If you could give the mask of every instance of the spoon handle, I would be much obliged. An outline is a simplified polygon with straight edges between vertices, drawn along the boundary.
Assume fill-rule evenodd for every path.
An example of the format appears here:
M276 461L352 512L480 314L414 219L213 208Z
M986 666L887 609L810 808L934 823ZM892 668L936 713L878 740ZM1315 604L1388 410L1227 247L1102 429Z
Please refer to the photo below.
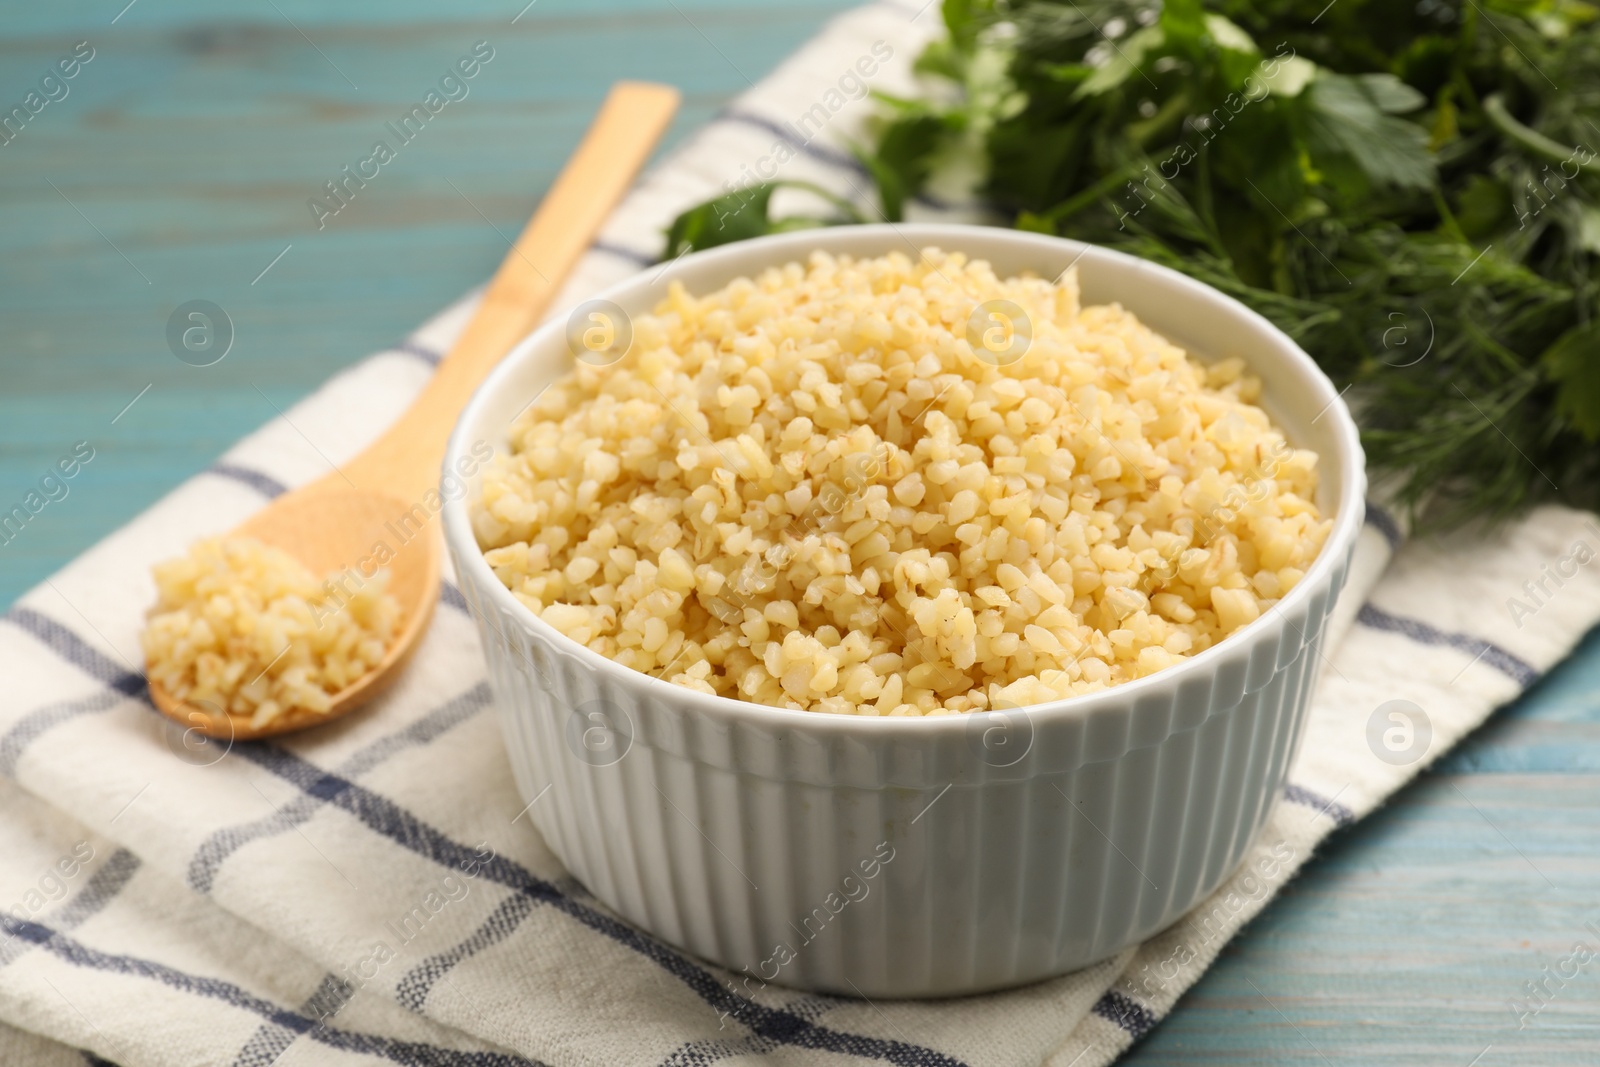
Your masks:
M678 107L680 95L673 87L643 82L619 82L611 89L593 123L493 277L471 319L423 392L386 432L344 468L355 484L412 500L434 486L447 438L468 397L498 361L539 322L551 300L654 148Z

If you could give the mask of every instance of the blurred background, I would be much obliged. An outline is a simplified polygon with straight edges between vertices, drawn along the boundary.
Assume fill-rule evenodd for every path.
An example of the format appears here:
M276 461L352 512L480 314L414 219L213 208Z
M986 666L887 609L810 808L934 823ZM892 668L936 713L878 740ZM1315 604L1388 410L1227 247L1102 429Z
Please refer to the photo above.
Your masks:
M0 511L11 507L78 441L90 441L95 458L0 554L0 609L345 365L400 340L425 318L489 276L615 78L671 82L686 95L664 152L780 61L849 0L504 0L354 2L149 0L33 4L4 0L0 51L0 110L16 107L61 58L92 53L65 87L0 144ZM1366 822L1335 837L1321 857L1235 942L1174 1014L1128 1056L1131 1063L1440 1062L1481 1063L1593 1062L1600 976L1575 984L1523 1035L1507 1003L1580 933L1569 895L1554 892L1541 873L1580 879L1600 830L1593 799L1600 735L1591 710L1600 664L1592 637L1586 650ZM481 41L492 53L464 89L333 215L319 220L308 205L382 137ZM226 315L212 324L226 357L202 367L175 357L168 322L189 301L210 301Z

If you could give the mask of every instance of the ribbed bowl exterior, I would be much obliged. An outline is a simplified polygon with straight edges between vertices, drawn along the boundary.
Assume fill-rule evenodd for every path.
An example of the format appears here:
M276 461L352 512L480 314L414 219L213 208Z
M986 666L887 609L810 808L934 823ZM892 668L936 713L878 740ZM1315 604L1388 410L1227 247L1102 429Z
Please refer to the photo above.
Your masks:
M546 843L600 900L657 937L729 968L752 990L764 982L872 997L953 996L1051 977L1108 957L1171 924L1228 877L1263 824L1301 737L1329 613L1344 582L1362 519L1365 478L1357 432L1331 383L1282 331L1235 301L1169 269L1077 242L993 228L910 224L850 227L762 238L688 256L600 294L631 313L654 306L675 280L698 293L823 248L835 254L881 255L917 242L988 259L998 272L1078 270L1085 302L1119 302L1191 352L1241 355L1263 382L1263 404L1294 443L1322 457L1318 503L1334 523L1320 556L1297 587L1254 623L1187 661L1115 689L1034 708L907 720L784 711L693 692L621 667L563 637L520 604L486 566L471 526L472 457L506 444L508 424L539 389L572 364L561 322L545 325L508 357L469 403L447 451L446 471L461 470L468 491L446 499L443 525L463 591L477 617L517 784Z
M1034 720L1022 713L994 713L962 730L865 740L705 715L665 683L596 672L561 642L548 640L480 588L478 571L457 564L483 641L516 781L547 844L602 902L662 939L760 981L867 997L937 996L995 989L1057 975L1108 957L1169 925L1215 888L1240 862L1280 787L1302 733L1327 617L1348 568L1348 550L1318 590L1268 626L1227 642L1213 672L1177 679L1081 717Z

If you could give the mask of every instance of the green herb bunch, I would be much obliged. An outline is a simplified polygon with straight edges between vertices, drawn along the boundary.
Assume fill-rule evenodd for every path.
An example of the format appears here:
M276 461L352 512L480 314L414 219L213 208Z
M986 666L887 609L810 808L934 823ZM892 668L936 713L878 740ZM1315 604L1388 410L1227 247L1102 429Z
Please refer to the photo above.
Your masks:
M1350 396L1374 474L1390 476L1399 500L1433 526L1504 515L1554 496L1593 506L1600 463L1600 272L1600 9L1579 0L1190 0L944 0L945 34L917 60L929 90L917 99L881 97L884 113L873 142L857 153L875 180L883 218L898 221L908 201L950 171L982 161L979 196L1018 227L1100 243L1173 267L1241 299L1297 340ZM771 219L769 184L686 212L669 235L669 254L802 224L861 221L854 210L832 219Z

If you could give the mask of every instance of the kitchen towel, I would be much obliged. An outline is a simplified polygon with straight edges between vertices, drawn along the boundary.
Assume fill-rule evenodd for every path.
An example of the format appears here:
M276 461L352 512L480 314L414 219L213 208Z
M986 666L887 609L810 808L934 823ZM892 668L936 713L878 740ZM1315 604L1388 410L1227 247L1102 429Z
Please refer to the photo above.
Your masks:
M1304 743L1279 802L1241 870L1185 919L1148 942L1090 969L1014 991L940 1002L873 1002L767 987L748 997L728 973L680 952L613 916L564 871L533 830L505 759L474 628L450 576L424 645L391 691L365 713L272 743L198 744L149 707L137 641L155 561L181 553L193 538L227 531L267 500L357 453L416 395L472 309L469 296L400 345L353 366L19 601L0 623L0 996L0 1059L7 1063L232 1064L523 1064L685 1067L725 1062L1087 1067L1111 1062L1166 1015L1234 932L1262 908L1331 830L1358 819L1565 655L1600 616L1600 530L1589 515L1549 506L1497 531L1408 544L1386 511L1370 506L1349 588L1333 625ZM870 111L862 87L905 91L920 45L938 30L937 9L885 1L847 13L650 174L618 210L561 298L562 309L654 261L664 227L679 210L734 185L769 177L809 179L867 205L869 181L846 150ZM970 218L954 196L914 204L913 218ZM1532 601L1524 587L1558 573Z

